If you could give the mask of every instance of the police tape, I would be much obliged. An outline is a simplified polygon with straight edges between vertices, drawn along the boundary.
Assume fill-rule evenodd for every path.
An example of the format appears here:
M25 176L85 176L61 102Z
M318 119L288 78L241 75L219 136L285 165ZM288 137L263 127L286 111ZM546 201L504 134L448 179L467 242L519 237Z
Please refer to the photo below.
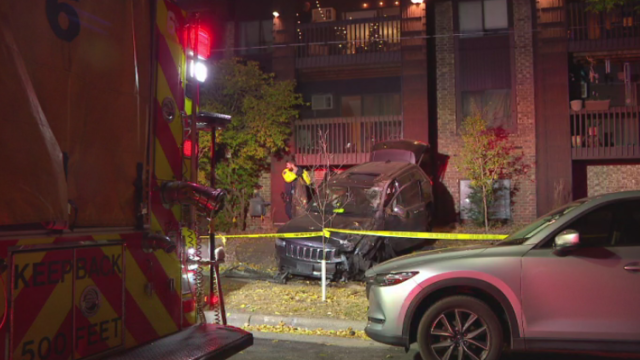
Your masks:
M327 228L322 231L310 232L286 233L254 234L230 235L216 234L216 237L220 238L225 246L227 239L232 238L300 238L321 236L330 237L331 233L341 233L370 236L425 239L442 240L482 241L501 240L505 239L508 235L488 234L467 234L445 233L421 232L392 231L376 230L354 230Z

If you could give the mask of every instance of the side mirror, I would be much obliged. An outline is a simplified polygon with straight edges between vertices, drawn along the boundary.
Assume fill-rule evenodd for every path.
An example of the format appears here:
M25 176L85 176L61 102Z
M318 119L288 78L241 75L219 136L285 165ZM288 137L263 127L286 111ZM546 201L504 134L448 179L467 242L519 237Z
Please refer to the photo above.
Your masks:
M554 240L554 247L556 251L562 254L575 249L580 245L580 236L578 232L574 230L567 229L556 236Z
M397 205L393 207L392 214L393 215L397 216L403 219L407 218L408 212L407 214L407 210L404 207L400 205Z

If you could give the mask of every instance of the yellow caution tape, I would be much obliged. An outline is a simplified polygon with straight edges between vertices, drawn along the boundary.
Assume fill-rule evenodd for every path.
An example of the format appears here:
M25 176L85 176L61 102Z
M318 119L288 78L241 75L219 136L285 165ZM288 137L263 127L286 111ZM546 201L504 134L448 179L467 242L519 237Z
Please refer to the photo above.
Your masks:
M323 231L311 232L289 233L255 234L231 235L224 235L218 234L217 237L221 238L225 247L227 238L300 238L322 236L329 237L331 233L340 233L375 236L410 238L444 240L502 240L509 235L487 234L467 234L445 233L421 232L390 231L378 230L354 230L327 228Z
M327 228L326 231L331 232L364 235L382 236L391 237L414 238L428 239L449 240L500 240L505 238L509 235L478 234L467 234L445 233L419 232L392 231L376 230L371 231L339 229Z

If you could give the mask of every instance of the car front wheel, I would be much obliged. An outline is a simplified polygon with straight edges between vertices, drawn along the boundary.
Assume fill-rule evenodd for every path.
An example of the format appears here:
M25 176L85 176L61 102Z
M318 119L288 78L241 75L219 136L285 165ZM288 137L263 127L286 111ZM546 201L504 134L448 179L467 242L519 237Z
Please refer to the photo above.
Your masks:
M427 360L499 360L503 344L503 334L501 325L495 313L483 302L475 298L467 296L452 296L439 301L429 308L419 323L418 332L418 342L422 359Z

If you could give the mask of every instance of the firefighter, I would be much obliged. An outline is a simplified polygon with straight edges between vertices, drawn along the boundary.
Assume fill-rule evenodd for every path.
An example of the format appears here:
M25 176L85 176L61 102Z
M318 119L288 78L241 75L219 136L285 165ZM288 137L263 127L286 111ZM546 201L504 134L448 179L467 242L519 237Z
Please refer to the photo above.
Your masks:
M290 221L293 217L293 199L296 193L296 183L302 183L305 187L305 189L311 185L311 179L307 171L301 168L296 166L294 161L291 160L286 162L286 168L282 171L282 176L285 182L285 191L281 195L285 204L285 212ZM304 191L304 197L302 200L305 204L308 200L308 195L306 191Z

